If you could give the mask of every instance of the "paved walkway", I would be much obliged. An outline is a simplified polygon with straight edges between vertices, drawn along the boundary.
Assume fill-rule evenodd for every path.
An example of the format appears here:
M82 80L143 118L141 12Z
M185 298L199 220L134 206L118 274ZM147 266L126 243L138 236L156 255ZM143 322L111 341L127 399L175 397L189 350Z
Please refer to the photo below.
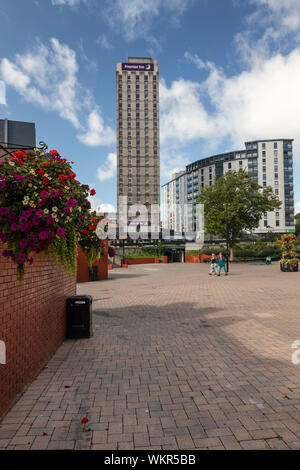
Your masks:
M94 298L94 336L90 339L66 341L8 414L0 426L0 448L13 449L276 449L300 449L300 366L291 363L292 343L300 337L299 287L300 273L280 273L278 265L266 266L233 265L229 277L210 277L207 273L207 265L186 264L160 265L131 266L128 270L117 269L110 272L108 281L79 284L78 293L92 294ZM87 417L88 423L82 424L81 419Z

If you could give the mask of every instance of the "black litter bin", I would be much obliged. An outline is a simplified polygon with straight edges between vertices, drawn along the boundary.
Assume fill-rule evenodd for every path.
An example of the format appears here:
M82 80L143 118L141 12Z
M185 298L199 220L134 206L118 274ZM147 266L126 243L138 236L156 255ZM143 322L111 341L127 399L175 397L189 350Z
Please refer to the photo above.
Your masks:
M93 335L92 326L92 296L88 295L78 295L76 296L72 296L67 298L66 327L66 334L67 338L77 339L80 338L89 338Z

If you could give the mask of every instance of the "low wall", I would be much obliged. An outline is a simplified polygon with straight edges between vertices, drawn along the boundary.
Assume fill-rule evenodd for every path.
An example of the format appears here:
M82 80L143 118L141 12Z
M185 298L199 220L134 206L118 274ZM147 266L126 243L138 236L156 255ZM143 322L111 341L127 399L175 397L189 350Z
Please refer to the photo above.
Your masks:
M89 282L89 271L88 262L86 257L79 245L77 251L77 283L85 282ZM93 266L97 266L98 270L98 281L103 280L108 280L108 256L107 252L108 242L104 240L105 248L105 254L101 256L99 260L93 263Z
M53 260L43 256L34 256L34 263L27 267L23 281L18 281L16 271L16 265L0 256L0 340L4 342L6 347L6 364L0 363L0 419L2 418L16 397L23 389L36 375L42 368L65 338L66 298L76 294L76 277L66 273ZM0 245L0 254L5 246Z
M152 258L148 257L150 258L126 258L124 259L124 263L128 265L147 264L155 263L159 263L159 258Z
M188 263L199 263L200 261L199 256L185 256L185 262Z

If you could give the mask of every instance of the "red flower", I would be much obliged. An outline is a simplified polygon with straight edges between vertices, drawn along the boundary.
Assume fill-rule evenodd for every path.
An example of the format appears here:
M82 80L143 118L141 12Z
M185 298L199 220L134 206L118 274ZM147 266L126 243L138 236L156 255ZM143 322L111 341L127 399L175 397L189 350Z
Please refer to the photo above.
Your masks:
M96 194L95 188L94 190L93 188L90 192L90 195L93 196Z
M88 418L82 418L81 422L84 424L86 424L88 422Z
M43 431L43 436L48 436L48 434L44 432Z
M45 177L42 181L43 184L46 185L50 184L50 181L46 178Z
M13 155L18 158L21 158L25 156L26 154L27 153L23 150L18 150L14 152Z
M40 169L38 172L40 176L43 176L45 172L44 170Z
M48 163L47 162L43 162L43 166L48 166Z
M86 229L82 229L81 232L81 233L86 234L88 234L88 231Z
M75 172L74 174L73 172L69 177L70 180L74 180L76 176Z
M59 156L59 155L58 151L53 149L54 150L50 150L49 153L51 155L55 156Z

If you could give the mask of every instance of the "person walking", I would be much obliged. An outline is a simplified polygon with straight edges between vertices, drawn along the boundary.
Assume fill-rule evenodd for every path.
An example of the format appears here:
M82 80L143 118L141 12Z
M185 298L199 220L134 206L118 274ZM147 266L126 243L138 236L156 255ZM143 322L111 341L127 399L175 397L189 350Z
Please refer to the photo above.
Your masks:
M209 275L217 275L217 267L218 261L214 253L212 253L211 259L210 270Z
M226 260L225 256L222 255L222 253L219 253L218 264L218 276L220 276L221 271L222 267L226 276L227 275L226 266Z

